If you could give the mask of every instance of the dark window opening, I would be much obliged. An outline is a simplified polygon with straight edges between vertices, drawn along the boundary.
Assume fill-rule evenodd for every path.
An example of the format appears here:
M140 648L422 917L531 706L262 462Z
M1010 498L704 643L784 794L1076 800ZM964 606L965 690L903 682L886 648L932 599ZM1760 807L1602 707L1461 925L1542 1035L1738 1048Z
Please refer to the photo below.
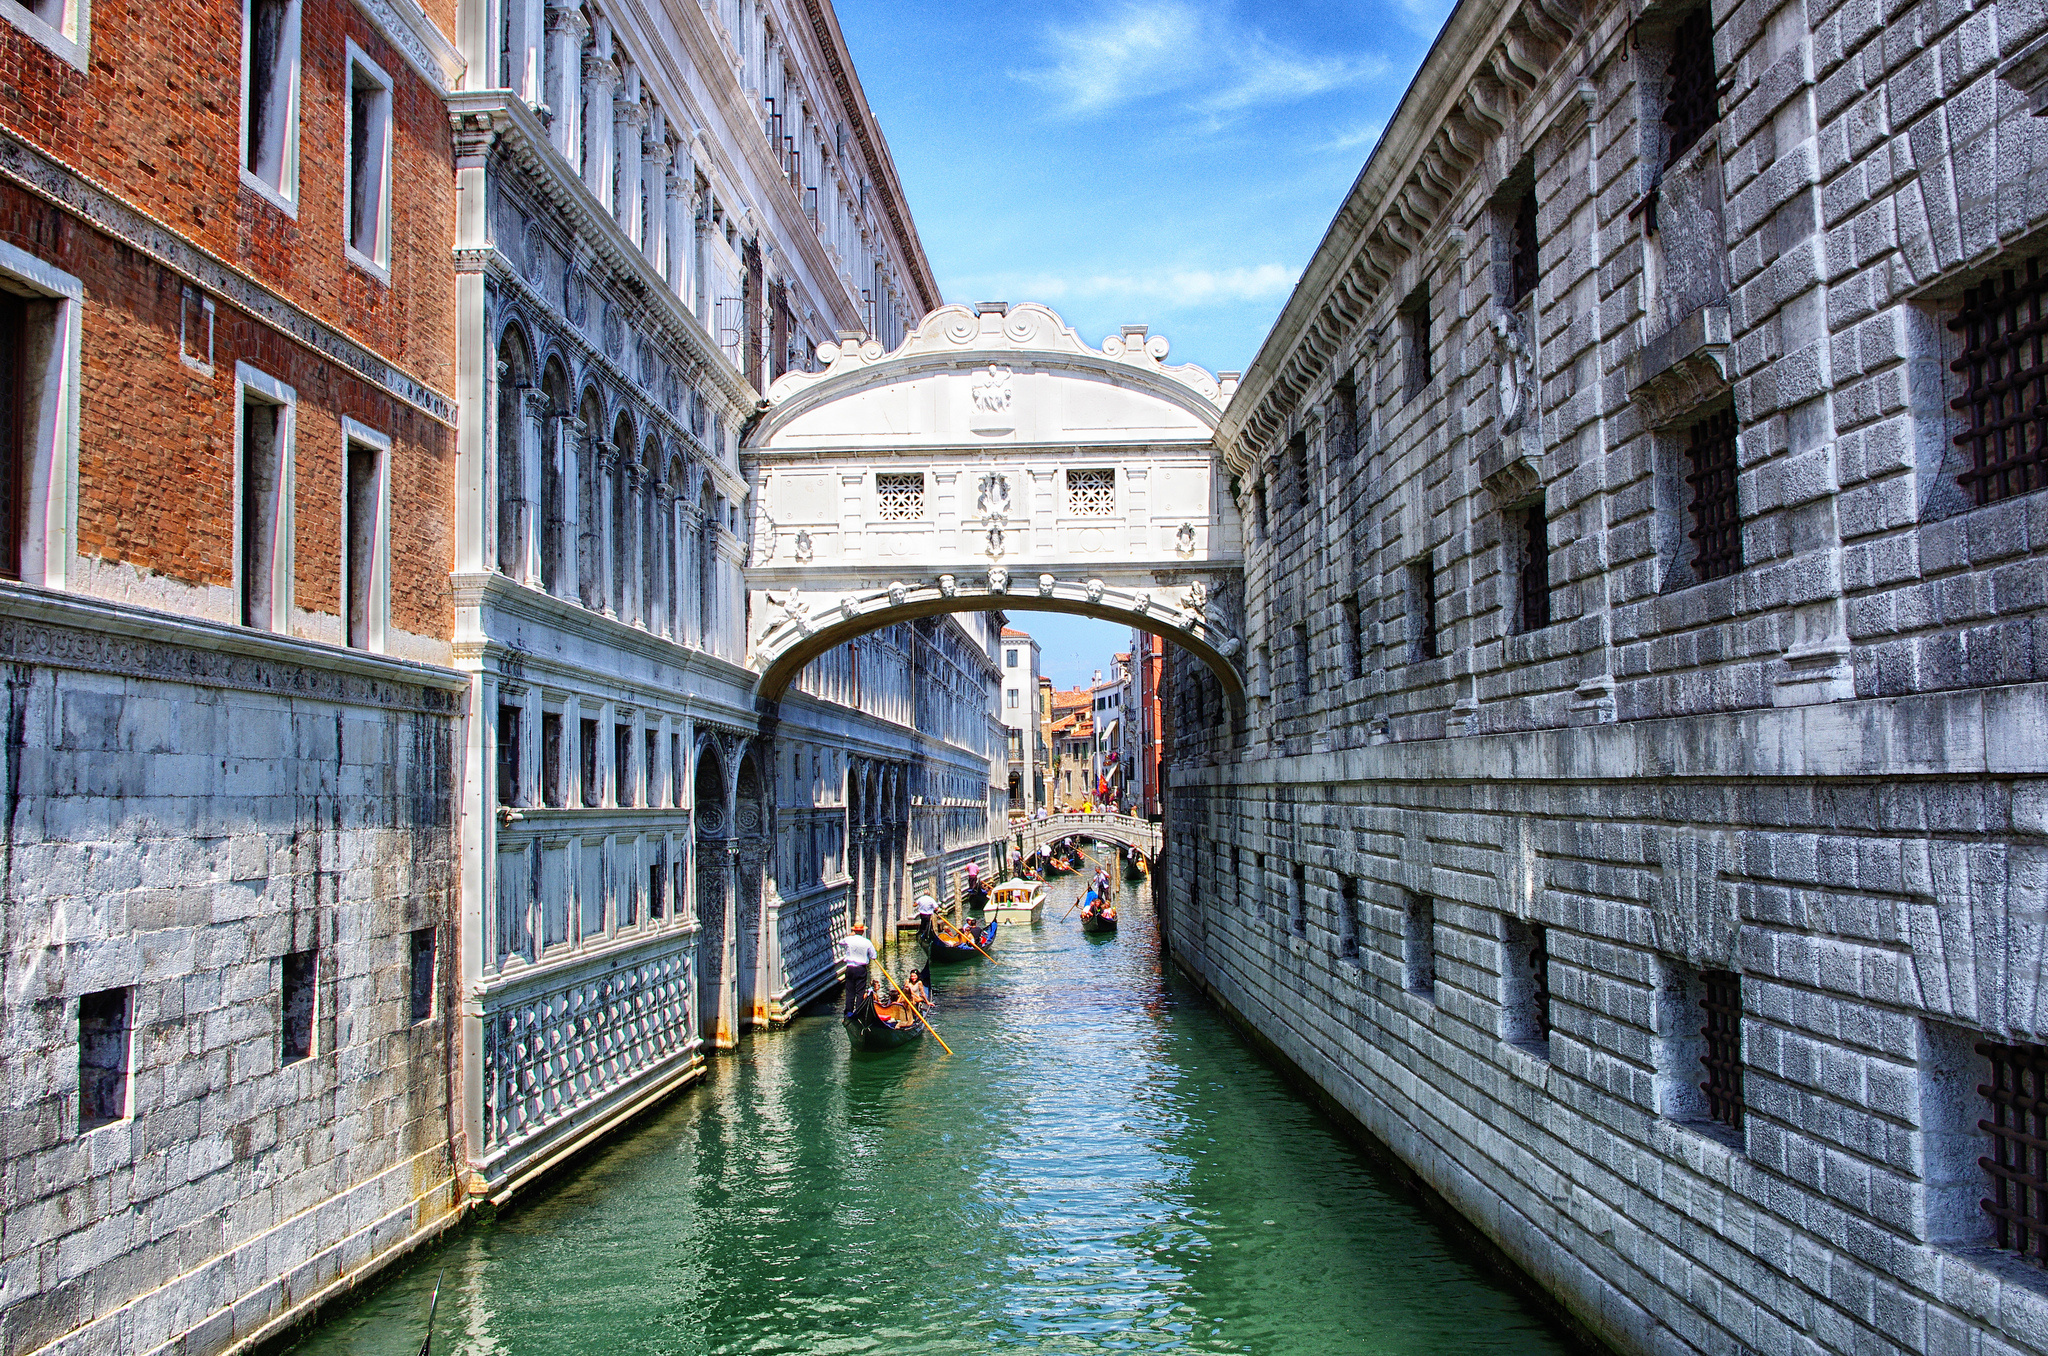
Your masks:
M371 618L375 579L375 550L380 502L379 483L380 452L375 448L352 442L347 448L346 523L346 606L347 646L366 650L371 645Z
M660 789L657 773L659 742L659 733L655 730L649 729L644 732L644 768L647 791L645 800L648 805L657 804Z
M1990 1118L1978 1121L1978 1128L1991 1136L1991 1152L1979 1162L1989 1176L1991 1194L1979 1203L1992 1222L1996 1246L2048 1265L2048 1046L1979 1042L1974 1050L1990 1062L1990 1078L1977 1091L1989 1104Z
M1688 536L1696 545L1693 567L1696 580L1703 581L1734 574L1742 567L1741 523L1737 491L1738 429L1734 408L1727 407L1692 426L1688 455L1693 469L1685 479L1691 490L1690 510L1694 525Z
M1400 313L1401 326L1404 339L1404 365L1406 394L1409 400L1420 394L1433 378L1433 346L1431 329L1430 297L1427 283L1418 287L1403 304Z
M564 802L562 779L562 714L543 712L541 719L542 791L543 803L549 807L561 807Z
M1402 953L1405 989L1434 999L1435 977L1435 921L1433 900L1424 896L1410 894L1405 905L1403 919Z
M1670 167L1719 120L1718 97L1711 16L1707 5L1691 10L1678 24L1674 37L1673 57L1666 71L1669 83L1666 108L1662 119L1670 135L1664 166Z
M1408 565L1408 621L1411 629L1410 642L1410 662L1418 662L1436 659L1439 655L1436 588L1433 561L1426 555Z
M409 1020L415 1024L428 1020L433 1012L436 947L436 931L432 926L413 931L409 938L410 957Z
M614 804L621 806L628 806L634 803L631 773L632 731L629 725L621 723L614 726Z
M1547 627L1551 622L1548 524L1545 503L1540 500L1519 512L1522 556L1519 573L1521 612L1521 631L1531 631Z
M1534 291L1538 283L1539 254L1538 243L1537 201L1533 189L1524 192L1519 199L1512 227L1509 302L1510 309L1520 306Z
M1297 863L1293 868L1290 926L1293 932L1298 935L1306 935L1307 901L1306 867Z
M0 291L0 577L20 580L26 521L26 476L25 456L29 443L29 399L28 358L30 347L28 302L21 297Z
M281 960L281 1000L280 1063L288 1063L309 1057L313 1050L317 949L286 954Z
M598 761L599 747L598 721L594 718L583 718L580 723L580 803L587 808L601 805L602 780L601 769Z
M247 67L244 101L246 132L243 166L266 186L281 193L288 189L287 151L292 113L292 66L298 39L295 6L288 0L248 0Z
M1743 1127L1744 1108L1741 1039L1742 1004L1740 976L1732 971L1704 970L1701 975L1704 991L1701 1003L1705 1015L1702 1025L1703 1051L1699 1059L1708 1076L1700 1086L1705 1095L1708 1118L1739 1132Z
M1305 701L1313 695L1313 670L1308 628L1305 624L1297 624L1292 628L1295 674L1299 697Z
M1340 876L1339 954L1342 958L1355 961L1359 958L1362 947L1362 933L1357 880L1349 876Z
M1360 450L1356 384L1349 375L1334 383L1333 416L1329 460L1345 463L1356 457Z
M685 804L684 789L685 760L683 754L682 738L680 733L672 732L670 736L670 806L680 807Z
M2048 273L2038 258L1965 291L1961 311L1949 327L1963 336L1963 355L1950 366L1965 378L1966 392L1951 403L1968 425L1954 440L1969 456L1969 466L1958 479L1979 506L2048 487L2048 303Z
M264 630L273 629L275 616L272 584L278 543L279 439L283 417L282 406L247 397L243 402L239 531L240 619L243 625Z
M1355 596L1347 596L1340 601L1344 626L1346 671L1350 679L1365 677L1365 641L1360 603Z
M1510 917L1505 919L1502 953L1502 1036L1506 1040L1547 1059L1551 1029L1547 927Z
M1263 540L1268 536L1269 528L1267 496L1265 484L1262 480L1254 485L1253 490L1256 533L1259 539Z
M132 1020L132 989L123 987L85 995L79 1000L78 1027L80 1104L79 1125L81 1133L128 1117Z
M510 704L501 703L498 710L496 763L497 801L500 806L517 806L520 802L521 708Z

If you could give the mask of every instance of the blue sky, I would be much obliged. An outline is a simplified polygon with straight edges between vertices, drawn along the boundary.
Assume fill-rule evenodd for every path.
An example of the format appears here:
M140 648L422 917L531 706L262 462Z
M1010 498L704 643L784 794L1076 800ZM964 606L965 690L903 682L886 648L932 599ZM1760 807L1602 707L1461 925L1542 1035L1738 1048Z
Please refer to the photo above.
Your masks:
M1449 11L1446 0L1248 5L1225 0L1058 0L1027 7L939 0L836 0L861 81L890 146L927 252L947 301L1043 301L1096 344L1126 323L1144 323L1173 342L1168 362L1195 362L1212 371L1246 368ZM1045 673L1063 687L1077 686L1128 644L1128 630L1064 614L1016 613L1011 622L1041 640Z

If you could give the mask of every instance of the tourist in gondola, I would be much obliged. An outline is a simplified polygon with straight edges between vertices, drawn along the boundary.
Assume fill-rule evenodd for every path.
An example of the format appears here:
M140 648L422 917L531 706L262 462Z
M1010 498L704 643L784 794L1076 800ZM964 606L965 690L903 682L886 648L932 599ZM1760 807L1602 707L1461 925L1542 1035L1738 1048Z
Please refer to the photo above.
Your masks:
M852 1016L869 985L871 964L878 955L878 951L866 935L865 925L856 921L851 926L843 944L842 958L844 962L844 1001L845 1015Z
M966 880L963 893L963 903L968 916L979 916L984 912L988 898L987 889L979 877L978 866L971 862L966 865Z

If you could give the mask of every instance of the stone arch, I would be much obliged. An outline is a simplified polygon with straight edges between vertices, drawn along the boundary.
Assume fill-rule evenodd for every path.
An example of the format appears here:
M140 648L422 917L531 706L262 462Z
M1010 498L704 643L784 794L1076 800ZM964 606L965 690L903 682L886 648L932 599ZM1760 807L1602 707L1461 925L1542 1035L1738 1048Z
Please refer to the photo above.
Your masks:
M497 390L495 467L496 483L496 565L502 573L523 579L525 572L530 489L526 482L527 440L526 396L533 390L532 346L523 325L514 317L501 330L496 353Z

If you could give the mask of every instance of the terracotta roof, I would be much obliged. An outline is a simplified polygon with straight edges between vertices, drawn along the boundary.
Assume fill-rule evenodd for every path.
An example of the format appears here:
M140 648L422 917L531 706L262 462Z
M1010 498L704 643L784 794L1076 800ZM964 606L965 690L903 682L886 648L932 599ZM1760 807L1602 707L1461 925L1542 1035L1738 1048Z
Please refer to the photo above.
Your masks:
M1032 638L1028 633L1008 627L1003 627L1000 634L1002 638L1007 639L1011 638L1028 640Z

